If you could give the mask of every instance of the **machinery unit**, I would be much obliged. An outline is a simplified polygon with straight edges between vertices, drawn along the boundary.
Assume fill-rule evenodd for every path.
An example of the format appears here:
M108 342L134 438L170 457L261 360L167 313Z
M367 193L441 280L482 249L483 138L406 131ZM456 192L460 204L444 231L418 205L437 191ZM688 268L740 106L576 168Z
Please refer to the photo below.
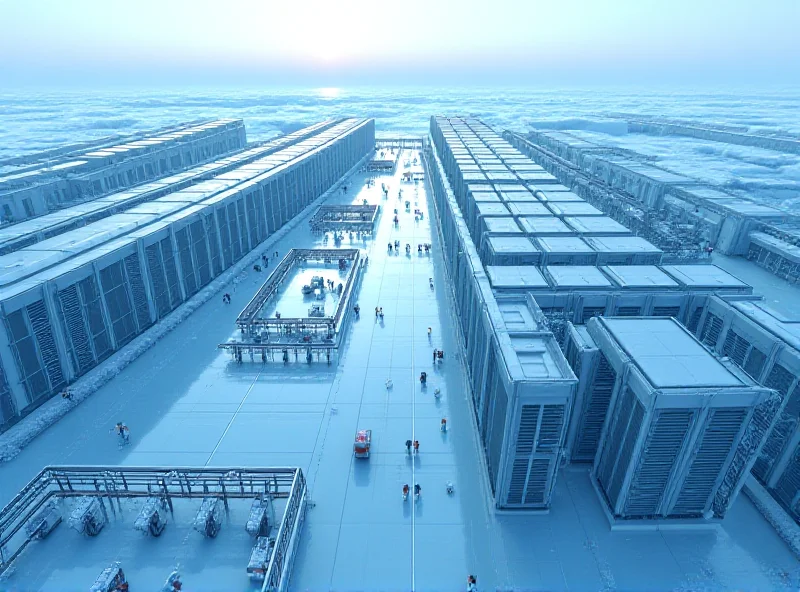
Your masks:
M196 515L193 524L195 530L208 538L215 538L222 527L223 503L220 498L212 497L208 497L203 499L201 506Z
M707 351L686 329L673 319L649 318L611 318L595 317L588 322L587 331L614 371L616 378L592 471L602 501L612 520L693 518L702 519L723 518L735 499L756 458L761 441L750 441L755 407L775 396L771 391L758 385L732 364L724 364ZM587 387L596 391L599 382L610 380L595 372L594 382Z

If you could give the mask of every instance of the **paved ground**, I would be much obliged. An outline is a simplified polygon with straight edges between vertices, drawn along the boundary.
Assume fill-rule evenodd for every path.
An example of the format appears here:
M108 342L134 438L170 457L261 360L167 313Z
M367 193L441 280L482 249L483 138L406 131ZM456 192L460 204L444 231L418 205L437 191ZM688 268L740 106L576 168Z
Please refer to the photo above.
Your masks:
M467 573L476 573L480 589L551 590L772 590L786 588L798 563L748 500L741 497L721 529L697 532L610 533L585 470L571 468L559 474L552 511L546 515L496 515L490 512L460 366L452 354L438 370L432 364L433 347L455 354L453 322L436 237L432 236L427 201L420 185L419 202L426 218L416 224L397 199L402 162L397 175L366 189L359 175L332 203L360 203L364 197L383 206L376 238L367 244L369 262L359 297L363 317L354 323L338 367L249 363L237 366L215 346L231 335L235 318L266 277L252 272L232 290L233 304L211 301L98 392L34 442L12 462L0 467L0 503L4 503L45 464L212 465L298 465L306 472L315 507L309 510L295 567L294 590L464 590ZM105 560L123 558L136 565L176 562L183 564L187 590L213 590L208 555L217 541L203 541L188 531L171 545L144 538L133 560L125 550L107 547ZM57 580L88 589L88 572L99 568L93 555L80 567L60 569ZM266 252L322 244L303 224ZM365 427L373 430L373 454L369 460L355 460L351 452L354 432ZM120 419L132 429L133 444L121 452L107 430ZM402 483L422 485L421 502L402 501ZM386 244L395 240L413 245L411 256L388 254ZM420 440L420 455L407 457L403 443L410 438ZM433 242L433 256L417 256L417 243ZM230 547L220 545L221 565L234 565ZM21 561L17 580L39 565ZM427 391L422 391L417 377L423 369L429 376ZM384 307L384 322L375 322L374 306ZM455 482L456 492L452 498L444 492L447 480ZM391 185L389 200L382 199L380 183ZM404 198L413 202L413 185L404 184ZM450 428L445 435L439 431L441 417L447 417ZM401 211L399 229L392 225L394 207ZM242 580L226 590L246 588L243 567ZM432 397L435 387L443 392L440 401Z

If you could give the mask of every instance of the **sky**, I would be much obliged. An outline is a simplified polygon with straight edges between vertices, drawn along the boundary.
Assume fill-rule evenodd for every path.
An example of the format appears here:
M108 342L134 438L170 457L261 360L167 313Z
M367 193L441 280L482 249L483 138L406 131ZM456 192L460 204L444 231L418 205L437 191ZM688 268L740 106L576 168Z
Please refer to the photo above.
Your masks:
M122 85L209 84L298 85L441 84L478 85L509 84L518 86L612 84L666 84L795 85L800 82L800 0L402 0L398 2L371 0L0 0L0 88L21 85Z

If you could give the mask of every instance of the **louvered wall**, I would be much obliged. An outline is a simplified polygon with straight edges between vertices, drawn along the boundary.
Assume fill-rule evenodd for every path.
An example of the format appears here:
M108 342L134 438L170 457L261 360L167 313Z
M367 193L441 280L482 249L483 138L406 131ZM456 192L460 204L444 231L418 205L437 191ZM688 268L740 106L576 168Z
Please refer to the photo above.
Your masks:
M9 387L5 371L1 363L0 366L0 428L2 428L11 422L11 420L17 415L17 408L13 397Z
M222 256L225 269L231 266L233 262L231 236L226 209L224 206L217 209L216 212L217 221L220 232L220 236L222 247Z
M791 416L784 410L777 419L774 427L769 433L759 456L753 467L752 472L762 483L766 483L773 466L782 454L797 424L797 416ZM763 384L767 387L773 389L777 392L783 401L788 394L789 390L795 382L795 376L780 364L775 364ZM754 418L767 430L773 417L763 417L758 407Z
M172 242L168 237L160 241L161 246L161 250L170 298L171 307L173 308L183 301L183 297L181 292L179 275L176 266Z
M779 501L792 513L796 520L800 519L800 443L795 449L790 460L789 464L777 482L773 492Z
M212 276L217 277L224 269L222 260L220 255L219 240L217 234L215 219L213 215L206 215L204 219L205 228L210 250L211 266Z
M694 415L694 410L674 409L663 409L654 413L653 420L640 457L636 462L637 466L631 482L623 513L631 517L647 517L656 515L676 461L683 446Z
M134 318L134 310L126 286L125 278L121 261L112 264L100 271L100 277L103 293L114 334L117 348L131 340L136 334L136 326Z
M99 363L111 354L113 350L103 309L100 291L97 286L95 275L92 275L80 281L78 285L84 313L92 338L96 362Z
M573 460L589 462L594 460L603 426L616 379L616 373L604 355L600 352L599 363L592 383L586 391L581 411L582 415L578 430L576 444L573 454Z
M96 364L95 357L89 337L77 286L73 284L58 292L58 296L65 334L65 338L74 366L78 374L83 374Z
M680 306L653 306L652 316L659 317L678 317L680 313Z
M612 508L616 506L620 491L635 445L641 425L643 416L643 409L630 388L626 388L621 394L606 437L603 444L603 449L597 472L597 478Z
M721 408L710 411L700 443L674 506L669 514L676 516L701 516L710 506L715 483L721 478L721 474L729 455L734 448L737 437L748 414L748 408Z
M199 281L198 289L208 284L211 279L211 267L206 240L205 229L202 220L196 220L190 224L190 230L193 247L194 259L196 262Z
M181 266L183 277L183 284L188 297L196 293L198 289L190 247L190 243L188 235L188 228L183 228L175 233L176 240L178 251L178 258Z
M703 307L697 307L692 314L688 322L687 327L690 332L696 335L697 328L702 317Z
M148 270L151 282L152 292L158 318L163 318L166 314L172 310L161 254L160 244L157 242L145 248L145 255L147 260Z
M51 390L60 389L65 383L57 348L46 307L43 301L39 300L27 306L27 310L33 332L36 338L49 382Z
M700 337L700 341L704 344L712 348L715 346L723 327L723 320L715 315L709 312L706 317Z
M137 333L143 331L150 326L151 321L147 294L141 272L140 262L138 254L133 253L124 259L124 265L128 287L133 303L137 325Z

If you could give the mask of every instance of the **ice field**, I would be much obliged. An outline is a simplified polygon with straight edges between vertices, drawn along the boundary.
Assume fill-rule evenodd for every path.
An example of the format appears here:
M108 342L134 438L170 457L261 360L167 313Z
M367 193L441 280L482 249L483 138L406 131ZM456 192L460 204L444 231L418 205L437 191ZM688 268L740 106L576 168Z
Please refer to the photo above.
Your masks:
M292 582L294 590L464 590L467 573L477 575L479 590L797 590L797 560L746 496L741 495L722 526L697 530L611 531L585 469L571 467L560 472L549 514L494 514L457 348L453 315L429 198L421 184L416 199L426 215L417 223L401 202L414 199L414 185L400 183L401 167L393 178L377 177L375 186L366 188L364 175L355 175L329 203L380 203L382 210L374 238L365 243L344 241L341 246L366 248L369 259L358 297L362 317L352 323L338 366L249 362L239 365L216 347L235 333L234 320L275 265L271 253L324 245L304 221L275 244L268 240L259 249L270 256L270 268L232 283L9 462L0 466L0 504L4 504L46 464L72 464L216 466L300 466L307 477L311 502L301 536ZM121 560L134 589L137 578L149 585L171 565L181 565L186 591L248 590L243 527L231 524L216 541L170 524L161 539L144 539L131 530L113 528L94 539L83 539L63 524L54 534L77 560L42 569L40 550L34 545L19 560L0 590L85 590L108 561ZM372 429L372 456L367 460L353 458L353 438L357 429ZM131 427L132 444L121 450L109 430L119 420ZM402 501L402 484L421 484L421 500ZM387 252L387 242L411 243L411 254ZM431 362L433 348L445 350L445 362L439 368ZM405 440L420 440L419 455L406 455ZM303 303L297 280L284 293ZM416 244L432 242L432 255L417 255ZM418 378L421 371L428 372L427 389L422 389ZM381 197L381 182L390 185L388 200ZM456 484L453 497L444 491L447 480ZM399 210L399 229L392 226L393 209ZM373 309L382 306L386 318L376 320ZM231 305L221 303L225 291L232 295ZM447 417L448 432L438 429L442 418Z

